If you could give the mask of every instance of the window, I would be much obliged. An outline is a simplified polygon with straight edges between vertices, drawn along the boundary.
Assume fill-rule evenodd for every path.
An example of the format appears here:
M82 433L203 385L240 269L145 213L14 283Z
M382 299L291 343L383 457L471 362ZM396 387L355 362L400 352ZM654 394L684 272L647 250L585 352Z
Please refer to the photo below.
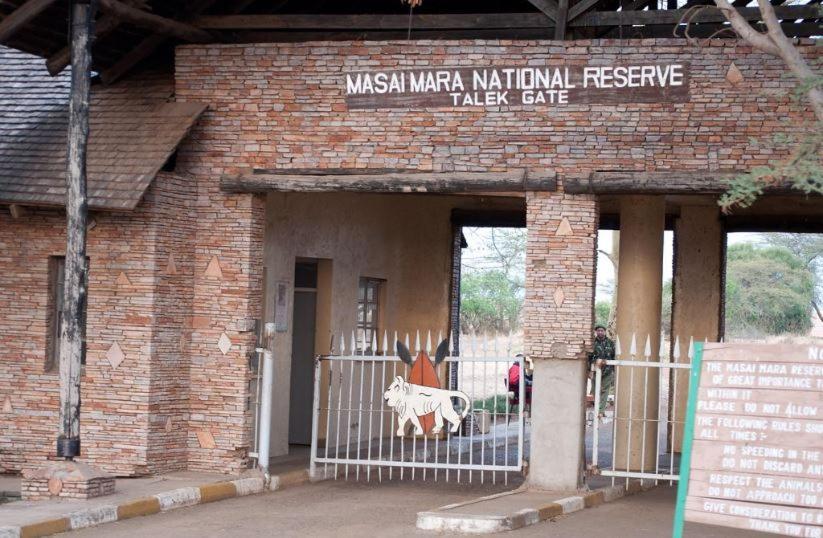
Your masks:
M65 256L51 256L48 262L48 295L47 332L47 343L45 367L46 372L58 371L59 363L59 345L62 326L64 285L65 277ZM83 347L81 359L81 364L85 365L86 344L85 333L82 337L83 341ZM86 288L88 288L88 273L89 259L86 257ZM85 300L80 311L84 319L86 315Z
M361 277L359 281L357 325L357 347L358 351L362 351L364 341L366 353L372 353L376 351L371 349L371 343L376 340L378 336L379 319L379 299L381 288L384 282L383 280L365 277Z

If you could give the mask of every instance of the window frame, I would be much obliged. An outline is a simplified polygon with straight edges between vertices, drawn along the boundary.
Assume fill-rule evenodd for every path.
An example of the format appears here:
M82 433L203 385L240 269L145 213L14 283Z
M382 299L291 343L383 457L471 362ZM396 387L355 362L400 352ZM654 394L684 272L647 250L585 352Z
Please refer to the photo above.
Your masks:
M355 348L357 353L376 354L376 350L371 349L372 340L379 340L379 333L381 317L381 296L386 280L372 277L366 277L360 276L358 283L356 322L356 344ZM373 319L368 321L368 314L371 310ZM372 299L369 298L369 290L372 290ZM363 344L365 340L365 351Z

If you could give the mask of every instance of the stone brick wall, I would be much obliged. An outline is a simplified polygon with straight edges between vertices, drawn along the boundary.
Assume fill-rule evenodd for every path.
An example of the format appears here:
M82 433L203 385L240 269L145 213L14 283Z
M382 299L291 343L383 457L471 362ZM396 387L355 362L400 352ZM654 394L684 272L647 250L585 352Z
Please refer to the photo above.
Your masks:
M598 219L597 199L591 195L569 195L561 193L529 193L527 197L527 234L525 297L522 319L526 349L536 358L582 359L592 343L593 310L596 275L596 258Z
M193 241L189 246L194 275L191 296L192 314L185 344L191 362L188 380L188 435L187 458L189 469L216 472L236 472L246 467L251 443L252 419L249 386L250 379L249 356L255 349L255 336L246 321L261 318L263 279L263 242L265 222L265 198L251 195L226 195L219 190L219 179L227 171L223 162L232 159L221 142L237 136L219 129L210 118L203 127L195 130L178 151L177 170L194 178L189 191L195 217L192 225ZM205 97L184 92L178 95L179 99L200 100Z
M781 61L727 39L699 49L679 40L651 39L559 42L505 41L326 42L285 44L184 46L177 49L176 82L178 99L201 100L212 104L197 130L198 148L191 147L198 169L215 169L211 175L234 172L243 167L394 167L421 170L506 170L514 167L557 169L561 180L566 173L593 170L638 170L747 168L767 162L782 151L769 142L770 133L788 130L807 113L789 99L791 85ZM407 110L347 110L344 73L368 70L492 65L511 66L534 64L635 64L677 61L691 64L691 98L683 103L606 105L514 106L503 108L446 108ZM736 86L725 79L732 62L738 67L745 80ZM820 49L806 42L805 54L819 56ZM766 143L754 144L750 138L766 135Z
M85 482L75 482L63 483L59 491L56 494L49 490L50 482L46 479L23 479L21 485L21 495L23 500L47 500L56 497L68 499L88 499L113 494L115 491L115 481L111 478L100 478Z
M178 376L180 369L187 371L187 359L175 352L190 306L183 298L190 297L192 262L185 255L185 207L192 205L188 195L189 181L164 174L158 178L134 213L92 213L95 224L88 234L88 254L90 262L87 320L87 359L81 382L81 418L82 460L116 475L139 475L154 471L186 468L186 408L178 404L180 386L188 384ZM53 452L57 432L58 370L45 371L48 304L48 258L65 254L65 216L61 210L31 210L28 216L13 220L6 209L0 212L0 325L2 331L3 359L0 363L0 472L14 472L44 462ZM164 274L168 252L165 246L179 248L178 274L174 279ZM171 416L173 428L165 430L166 418Z
M209 103L209 108L179 151L177 170L196 178L195 274L191 339L189 466L194 469L236 470L244 465L249 442L247 353L253 349L253 336L237 330L237 322L259 316L262 285L262 250L265 213L261 199L252 195L226 195L219 190L219 178L252 168L339 167L387 167L429 171L500 171L516 168L553 168L561 178L596 170L729 169L763 164L783 151L769 143L753 144L749 137L786 130L807 113L789 99L790 82L784 78L781 62L730 40L700 50L679 40L605 40L568 42L508 41L323 42L286 44L181 46L176 51L176 99ZM608 105L514 106L502 109L347 110L344 93L344 72L368 70L489 65L506 66L534 63L639 63L679 61L691 63L691 99L682 103ZM562 198L531 194L530 223L537 228L530 238L530 289L527 334L538 356L578 357L591 330L594 275L595 200L586 197ZM551 235L565 216L571 225L571 236L563 236L559 253L550 250L559 239ZM733 61L746 81L736 87L725 79ZM571 325L547 331L559 319L571 320ZM553 281L555 265L568 270ZM563 302L554 294L559 287L565 291ZM820 54L810 43L807 54Z
M116 475L134 475L178 469L236 471L245 465L250 444L248 355L255 345L246 320L261 317L265 202L255 195L226 195L219 190L219 178L246 168L325 167L393 167L427 171L500 171L516 168L554 168L560 179L594 170L634 170L747 168L767 162L784 152L767 141L756 145L749 138L787 130L809 113L791 102L782 63L729 40L700 50L673 40L605 41L559 43L530 41L393 42L183 46L177 50L176 99L209 103L210 108L178 151L177 176L160 175L134 213L94 215L98 225L89 234L90 273L88 355L82 393L84 459ZM691 63L691 99L683 103L407 110L346 110L343 72L363 70L490 65L515 66L531 63L639 63L676 61ZM48 256L64 253L64 217L57 211L37 210L17 221L0 211L0 323L4 356L0 364L0 472L13 471L48 458L56 432L57 374L45 371ZM597 204L591 197L533 193L528 196L529 225L526 336L531 352L540 357L577 358L588 343L592 315ZM732 62L740 69L745 82L735 86L725 79ZM819 55L819 48L808 45L805 53Z

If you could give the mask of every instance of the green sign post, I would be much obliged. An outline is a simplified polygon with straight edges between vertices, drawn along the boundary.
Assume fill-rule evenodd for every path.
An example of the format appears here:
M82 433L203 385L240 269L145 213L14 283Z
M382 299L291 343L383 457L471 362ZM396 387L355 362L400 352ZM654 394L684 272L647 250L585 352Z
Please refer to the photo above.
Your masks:
M697 342L694 349L694 355L690 371L689 390L680 465L680 478L678 484L676 507L672 534L673 538L682 538L684 525L686 501L688 490L695 420L697 405L699 384L702 367L703 343Z

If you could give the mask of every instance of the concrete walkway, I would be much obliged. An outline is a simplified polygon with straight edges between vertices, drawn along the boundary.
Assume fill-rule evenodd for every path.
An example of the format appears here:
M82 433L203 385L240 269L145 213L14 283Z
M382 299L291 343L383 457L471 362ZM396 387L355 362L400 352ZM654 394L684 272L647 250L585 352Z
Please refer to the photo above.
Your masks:
M42 501L18 501L0 504L0 527L11 526L22 526L57 517L62 517L69 513L81 510L92 510L100 506L114 505L180 488L194 487L238 478L226 475L192 472L179 472L160 476L141 478L117 479L115 494L88 500L59 499ZM16 479L19 489L19 477L6 477L9 483Z
M154 538L200 538L204 536L283 537L385 537L442 535L416 529L416 512L504 491L501 486L424 482L387 482L381 483L345 482L337 480L288 489L278 492L228 500L207 506L197 506L74 532L77 538L150 536ZM657 538L670 536L674 507L674 488L658 488L567 516L563 516L508 533L511 537L578 538ZM687 523L685 536L689 538L760 538L763 534Z
M363 482L332 480L275 492L224 501L207 506L198 506L110 524L74 532L71 538L92 537L119 537L150 536L154 538L201 538L205 536L284 537L328 536L337 538L354 537L398 537L410 535L425 535L415 528L417 512L445 504L459 502L504 491L512 486L484 484L435 483L431 478L427 481Z

